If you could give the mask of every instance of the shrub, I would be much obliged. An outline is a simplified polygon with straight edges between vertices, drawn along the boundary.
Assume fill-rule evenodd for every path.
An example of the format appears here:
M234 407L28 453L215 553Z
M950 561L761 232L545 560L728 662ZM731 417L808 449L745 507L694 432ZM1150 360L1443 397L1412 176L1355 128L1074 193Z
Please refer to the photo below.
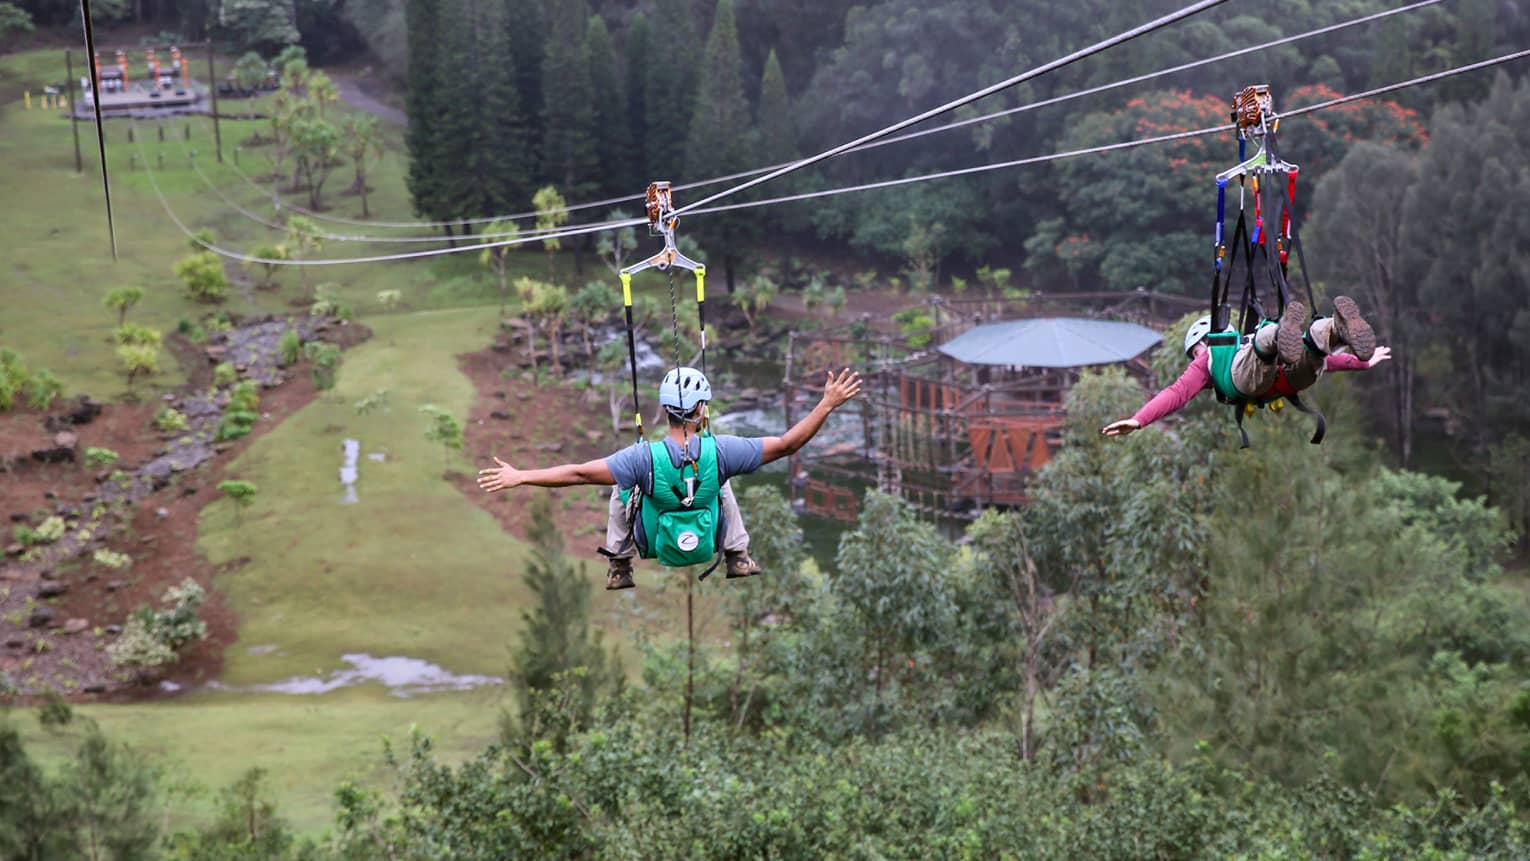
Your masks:
M84 452L83 459L84 465L95 470L113 465L119 460L119 454L113 450L107 448L87 447Z
M240 480L226 480L218 484L218 489L224 492L235 503L236 523L241 519L243 510L252 504L254 498L258 493L258 487L251 482Z
M179 411L167 405L161 407L157 412L153 420L156 427L162 432L177 432L186 430L188 426L187 416Z
M178 333L194 344L204 344L207 340L207 332L201 325L182 318L178 323L177 328Z
M118 312L118 320L119 326L124 323L127 312L143 298L144 292L141 288L132 286L114 288L108 291L103 298L102 305Z
M295 364L301 359L302 341L296 330L290 328L284 332L279 341L278 348L280 366L287 367Z
M336 382L337 371L340 360L340 349L332 344L315 341L305 345L304 349L307 357L313 364L313 380L316 388L322 390L332 389Z
M139 376L147 376L158 373L158 347L145 345L123 345L116 348L116 353L130 388Z
M110 569L118 570L131 566L132 560L128 554L116 552L106 549L99 549L94 552L92 559L98 564Z
M395 310L401 303L402 299L402 293L399 289L381 290L376 294L376 298L382 310L387 311Z
M213 252L200 252L181 259L174 266L174 272L182 281L188 297L196 301L213 303L222 302L227 293L228 283L221 259Z
M432 404L426 404L419 409L429 417L431 423L425 434L427 441L442 443L444 455L452 449L461 449L463 445L463 432L461 424L451 413Z
M36 531L26 524L14 526L13 533L14 540L25 547L29 547L39 542Z
M55 692L48 695L43 705L39 706L37 717L40 725L46 729L53 731L68 725L72 722L74 715L71 706Z
M234 365L230 362L222 362L215 366L214 371L214 384L219 387L224 387L232 385L237 379L237 374Z
M229 405L230 409L238 411L257 412L259 404L259 392L258 385L252 380L245 380L240 382L231 389Z
M160 332L152 328L133 323L126 323L113 330L113 337L116 344L123 345L149 346L157 348L162 345L162 336Z
M35 372L28 378L25 387L27 406L32 409L45 410L54 402L62 392L62 382L48 370L43 369Z
M62 517L55 515L47 517L37 528L35 532L36 538L36 543L52 543L62 538L66 530L66 524Z
M915 349L921 349L929 345L935 325L935 319L923 309L915 307L899 312L893 316L893 320L897 323L909 346Z
M228 410L220 421L215 440L222 442L237 440L249 434L258 418L257 414L251 411L243 410Z
M118 639L107 648L108 656L115 665L147 669L175 662L181 649L192 642L206 638L207 626L196 614L205 599L205 592L193 579L187 578L179 585L168 589L160 601L168 606L157 611L144 605L130 617Z
M22 363L19 354L9 349L0 348L0 411L9 410L14 404L16 395L23 392L31 376Z

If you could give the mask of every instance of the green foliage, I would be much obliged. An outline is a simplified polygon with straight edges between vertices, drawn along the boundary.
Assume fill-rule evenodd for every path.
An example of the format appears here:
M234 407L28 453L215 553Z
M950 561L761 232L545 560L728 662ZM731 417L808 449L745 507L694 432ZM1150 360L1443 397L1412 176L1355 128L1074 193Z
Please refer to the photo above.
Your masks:
M302 358L302 341L296 330L290 328L284 331L278 343L278 356L281 367L289 367L297 363Z
M590 18L588 4L583 0L566 0L548 7L548 32L541 77L544 94L542 126L542 162L544 172L564 193L577 200L588 199L598 186L599 155L596 140L602 130L595 126L597 96L591 78L591 61L586 31ZM533 203L536 209L544 210L543 203Z
M101 469L109 467L118 462L120 456L116 451L102 447L87 447L83 454L83 462L86 467L92 469Z
M738 287L731 296L731 302L745 314L747 324L753 327L756 316L768 308L778 294L779 288L775 282L764 275L757 275L756 277Z
M34 32L34 25L32 17L27 11L10 2L0 2L0 40L15 34L28 34Z
M217 254L205 251L195 253L177 262L173 268L175 275L182 280L187 296L194 301L214 303L223 301L227 293L228 283L221 259Z
M309 207L316 210L322 208L322 188L334 167L341 148L341 133L321 116L296 120L291 127L292 150L297 162L297 170L303 177L309 197ZM313 91L316 99L324 91L320 88ZM327 76L320 80L327 82Z
M124 325L127 312L143 298L144 292L142 288L134 286L124 286L110 289L103 297L102 302L103 306L118 312L118 326Z
M37 709L37 718L40 725L49 731L55 731L69 725L74 720L74 714L70 705L57 694L53 693L45 699L44 703Z
M205 639L207 630L206 624L196 614L205 599L205 593L199 584L188 577L177 586L170 587L161 598L161 604L168 605L158 610L145 605L130 616L118 638L107 646L107 653L114 665L145 671L177 662L180 651L193 642Z
M66 524L62 517L55 515L49 515L36 529L34 535L36 543L50 544L62 538L66 530Z
M254 412L258 410L259 402L259 384L252 380L243 380L234 385L229 391L229 408L233 410Z
M26 524L18 524L13 529L13 539L24 547L29 547L35 544L40 543L35 530Z
M341 350L335 345L320 341L311 341L304 345L304 354L312 365L312 376L315 387L323 392L333 388L336 382L341 358Z
M225 361L218 364L214 367L214 385L220 388L231 386L237 379L237 373L232 362Z
M49 371L45 369L36 370L27 378L24 388L27 408L35 410L47 410L61 394L63 390L63 383Z
M306 841L299 842L287 822L280 815L268 787L268 773L264 768L253 767L218 793L216 818L196 831L182 831L168 840L171 859L194 861L281 861L288 859L311 859L316 857L315 847Z
M120 570L130 566L133 561L128 554L113 551L104 548L94 551L92 558L94 562L104 567L114 570Z
M232 68L231 75L237 87L244 92L254 92L263 84L267 77L269 68L263 57L255 51L247 51L239 57Z
M916 306L894 314L893 321L898 324L905 341L912 349L923 349L930 344L935 326L935 319L928 311L921 307Z
M153 420L156 428L165 433L176 433L186 430L188 426L187 416L169 405L163 405L156 413Z
M533 197L532 204L537 213L535 225L538 231L547 231L554 230L568 222L569 214L566 209L567 203L557 187L549 185L539 189ZM551 255L561 248L561 239L553 237L542 240L543 248Z
M461 450L463 446L463 432L461 424L450 412L432 404L427 404L420 407L420 411L427 416L429 423L424 435L428 441L441 444L444 456L452 450Z
M278 261L288 260L290 256L286 243L273 243L259 246L252 251L251 255L263 260ZM275 278L278 270L282 268L282 264L275 262L263 262L254 264L262 269L262 280L257 286L262 289L270 289L276 286Z
M116 354L130 390L135 380L141 376L149 376L159 372L159 351L157 347L146 345L130 344L116 347Z
M157 349L162 345L162 333L155 329L137 324L125 323L113 330L113 339L119 345L131 345L151 347Z
M291 66L293 56L285 50L295 47L300 37L296 24L295 0L230 0L219 8L219 22L242 48L267 53L282 50L274 64L279 71L284 71Z

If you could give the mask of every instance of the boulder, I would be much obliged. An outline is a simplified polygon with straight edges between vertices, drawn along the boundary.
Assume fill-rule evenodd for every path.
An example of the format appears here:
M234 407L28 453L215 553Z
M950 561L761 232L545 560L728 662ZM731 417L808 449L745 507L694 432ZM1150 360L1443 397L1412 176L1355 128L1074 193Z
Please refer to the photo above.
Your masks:
M78 443L78 435L71 431L60 431L54 435L53 442L56 447L73 449L77 447Z
M64 623L63 632L67 635L72 635L82 633L90 627L89 620L82 618L71 618Z
M69 412L62 417L71 424L77 426L91 423L101 412L103 408L101 404L93 401L86 395L80 395L75 401Z
M107 582L106 586L107 592L114 592L126 587L129 584L124 580L113 580Z
M123 629L121 625L117 624L111 624L113 625L108 625L104 628L104 632L109 635L115 636L120 634Z
M9 636L5 641L5 647L12 649L22 649L26 644L26 639L18 635Z
M42 628L51 624L56 617L56 612L52 607L45 605L40 605L34 608L28 621L29 628Z
M26 549L22 544L18 543L9 544L5 549L6 555L15 556L21 555Z
M89 694L97 694L104 693L107 689L105 683L93 682L82 687L82 692Z
M46 599L62 596L69 591L68 584L61 581L53 580L44 580L39 583L38 597Z
M489 414L491 419L505 421L511 419L511 415L507 412L503 411L493 411Z

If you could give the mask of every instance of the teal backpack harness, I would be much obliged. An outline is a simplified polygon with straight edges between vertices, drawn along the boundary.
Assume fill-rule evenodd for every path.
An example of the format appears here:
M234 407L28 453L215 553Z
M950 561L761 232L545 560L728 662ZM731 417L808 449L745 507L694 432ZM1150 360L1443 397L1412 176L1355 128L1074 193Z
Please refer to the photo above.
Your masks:
M720 479L715 438L708 432L700 436L700 457L675 466L664 441L649 443L652 461L651 493L644 494L637 488L622 489L622 501L628 505L634 543L641 558L658 560L665 567L682 567L707 563L721 552ZM636 513L632 513L632 495L637 492ZM711 567L701 577L711 573Z

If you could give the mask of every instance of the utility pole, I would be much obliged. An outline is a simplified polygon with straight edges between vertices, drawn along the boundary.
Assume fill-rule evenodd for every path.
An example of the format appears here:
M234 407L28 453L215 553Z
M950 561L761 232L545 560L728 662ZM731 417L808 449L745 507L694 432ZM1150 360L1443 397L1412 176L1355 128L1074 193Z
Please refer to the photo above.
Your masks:
M210 39L204 43L207 51L208 65L209 89L211 97L211 104L217 161L220 165L224 162L221 148L221 135L217 95L218 88L215 71L213 43Z
M72 72L72 53L71 49L66 49L66 80L65 91L73 139L76 173L83 173L82 156L78 132L77 119L75 113L75 106L72 93L74 84Z

